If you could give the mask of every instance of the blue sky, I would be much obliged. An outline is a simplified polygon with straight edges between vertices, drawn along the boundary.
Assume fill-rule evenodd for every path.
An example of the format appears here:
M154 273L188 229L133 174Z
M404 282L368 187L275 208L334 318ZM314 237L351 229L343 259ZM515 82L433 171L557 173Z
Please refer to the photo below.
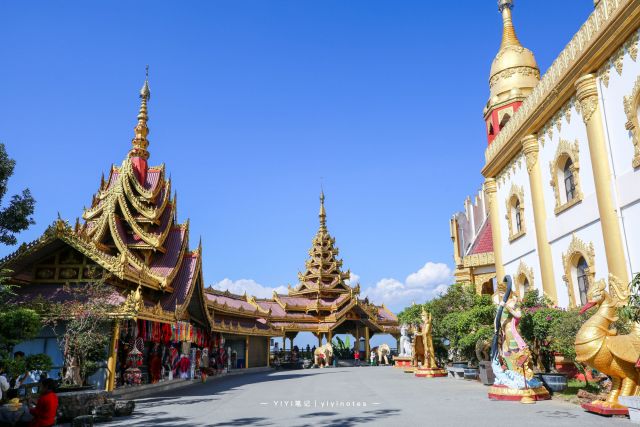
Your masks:
M479 186L486 142L481 111L488 97L488 70L500 43L501 21L495 1L436 2L411 0L235 1L108 1L98 2L4 1L0 6L0 36L3 60L0 69L0 138L18 164L11 191L29 187L37 198L36 225L20 235L20 242L34 240L59 213L72 222L90 202L103 170L120 163L129 150L139 102L137 95L149 63L152 97L149 107L151 164L166 163L179 197L179 220L191 219L192 247L203 237L205 281L210 284L263 293L296 280L317 227L318 195L322 177L327 198L328 224L345 262L371 296L397 310L410 301L428 298L439 285L449 284L452 261L448 219ZM514 13L517 32L523 44L533 50L543 72L593 9L592 2L547 2L519 0ZM0 248L1 256L15 248Z

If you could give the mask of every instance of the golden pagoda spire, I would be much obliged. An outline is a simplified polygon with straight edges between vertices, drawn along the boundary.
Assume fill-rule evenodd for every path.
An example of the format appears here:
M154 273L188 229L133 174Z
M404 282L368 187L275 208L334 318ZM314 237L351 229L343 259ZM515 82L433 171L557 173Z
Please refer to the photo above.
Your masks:
M514 0L498 0L498 9L502 15L503 25L503 34L500 48L492 64L489 78L490 94L489 101L484 110L485 120L489 120L493 110L517 102L521 102L529 95L540 80L540 73L533 53L529 50L522 46L516 34L512 18L512 9L514 5ZM508 116L510 118L515 111L510 111L500 117L496 115L492 120L493 127L497 133L504 125L503 119Z
M521 46L520 42L516 35L515 30L512 19L512 15L511 11L514 5L512 0L498 0L498 6L499 10L502 14L503 20L503 34L501 46L501 49L508 46Z
M148 76L149 67L147 64L146 69L146 75L144 84L140 91L141 104L137 119L138 119L138 123L134 129L135 135L132 141L133 146L129 154L129 157L137 157L146 160L149 158L149 153L147 150L149 143L147 138L149 131L147 124L148 118L147 104L151 95L149 87Z
M319 214L320 224L320 228L321 230L326 231L326 213L324 203L325 198L323 190L321 188L320 201L320 209Z

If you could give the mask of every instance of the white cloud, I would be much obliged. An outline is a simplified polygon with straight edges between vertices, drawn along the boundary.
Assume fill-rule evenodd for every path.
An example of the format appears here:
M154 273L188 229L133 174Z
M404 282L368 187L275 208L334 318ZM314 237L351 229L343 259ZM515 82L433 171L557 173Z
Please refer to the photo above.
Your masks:
M408 275L404 281L391 278L383 278L374 285L362 289L362 297L368 297L371 302L377 304L384 304L394 312L400 311L413 302L422 303L442 294L453 281L451 269L444 263L427 262L424 266L417 271ZM226 278L214 284L212 288L223 291L228 290L233 293L241 295L245 293L261 298L270 298L274 290L279 293L286 294L289 289L285 286L270 287L258 283L251 279L245 279L233 280ZM359 275L352 273L348 282L350 286L355 286L361 280Z
M406 284L410 287L417 288L434 286L432 285L437 284L438 285L451 280L451 270L445 263L437 263L427 262L421 269L416 272L409 275L406 279Z
M404 282L391 278L385 278L377 282L374 286L364 289L363 294L369 298L371 302L378 304L384 303L387 307L396 312L401 310L413 302L422 303L439 295L446 290L453 280L451 269L446 264L427 262L422 268L408 276Z
M225 291L229 289L229 292L242 295L246 292L248 294L260 298L270 298L272 295L274 290L279 293L287 293L289 289L285 286L271 287L262 285L251 279L241 279L234 281L228 278L222 280L213 284L213 289Z
M358 284L360 280L360 276L354 273L351 273L350 275L350 279L345 281L348 285L354 287Z

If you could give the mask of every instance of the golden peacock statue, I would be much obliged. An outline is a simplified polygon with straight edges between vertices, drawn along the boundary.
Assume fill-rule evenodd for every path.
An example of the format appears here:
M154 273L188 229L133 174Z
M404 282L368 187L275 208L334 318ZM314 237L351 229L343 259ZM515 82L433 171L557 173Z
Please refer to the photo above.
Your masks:
M638 392L639 372L636 364L640 356L640 325L636 322L628 335L618 335L616 330L610 327L618 318L618 310L627 304L630 296L629 286L620 282L615 276L609 275L609 292L607 292L605 279L595 283L590 289L587 296L588 302L581 310L582 314L592 307L597 306L597 311L585 322L577 333L575 342L576 356L576 361L583 363L611 377L612 381L612 388L606 401L598 400L582 406L587 410L604 414L625 413L627 408L620 404L618 400L619 396L632 396Z

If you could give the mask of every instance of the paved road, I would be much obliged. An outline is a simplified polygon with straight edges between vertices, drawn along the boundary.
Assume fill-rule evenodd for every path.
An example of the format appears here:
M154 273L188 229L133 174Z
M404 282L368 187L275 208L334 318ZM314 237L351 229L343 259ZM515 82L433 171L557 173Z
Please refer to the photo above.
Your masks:
M107 426L249 426L333 427L369 425L382 426L488 426L511 425L515 427L536 426L583 426L632 426L628 420L606 418L586 413L577 406L558 401L540 402L532 406L513 402L492 402L487 399L485 387L478 383L444 378L421 380L392 367L363 367L270 372L228 377L138 400L134 416L118 419Z

